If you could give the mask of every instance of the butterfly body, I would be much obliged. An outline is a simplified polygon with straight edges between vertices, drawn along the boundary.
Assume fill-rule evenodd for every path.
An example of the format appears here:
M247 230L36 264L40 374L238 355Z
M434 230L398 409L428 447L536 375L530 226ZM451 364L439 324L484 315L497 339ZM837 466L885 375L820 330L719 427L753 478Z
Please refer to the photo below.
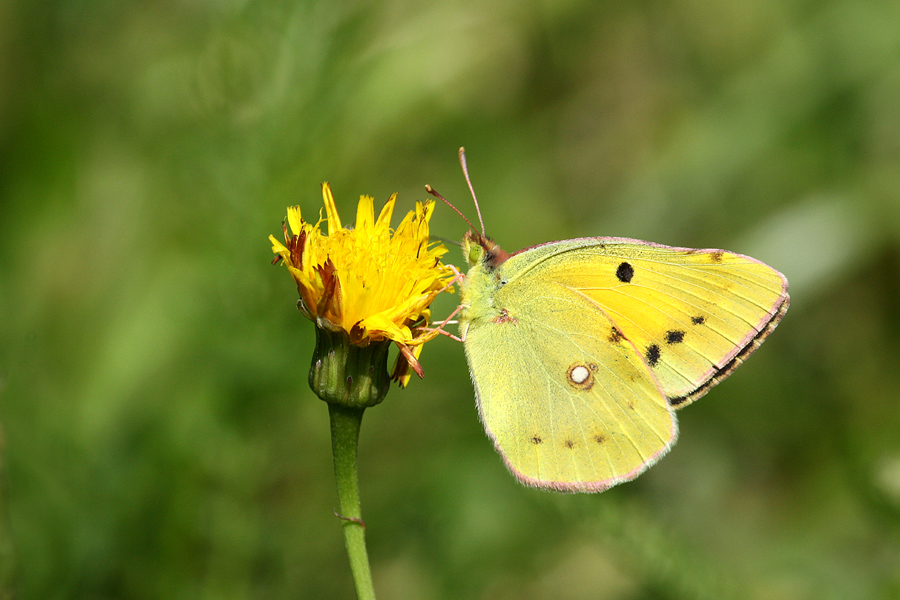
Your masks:
M637 476L667 452L678 437L675 410L692 402L733 371L763 340L782 317L788 306L787 282L780 273L755 259L725 251L676 248L623 238L584 238L543 244L509 255L480 233L468 233L462 244L470 269L461 288L461 329L481 417L487 432L513 474L525 484L561 491L600 491Z

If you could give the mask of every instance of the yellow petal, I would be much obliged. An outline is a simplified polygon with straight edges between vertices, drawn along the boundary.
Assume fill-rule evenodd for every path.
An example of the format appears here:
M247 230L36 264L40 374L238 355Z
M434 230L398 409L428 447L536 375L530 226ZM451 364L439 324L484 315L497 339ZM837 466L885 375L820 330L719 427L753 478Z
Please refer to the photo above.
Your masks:
M314 316L316 316L316 302L317 286L299 270L288 264L288 269L297 285L298 291L306 306L308 311Z
M328 182L322 183L323 196L329 227L329 236L334 235L342 228L341 222L338 213L332 193Z
M272 235L269 235L269 239L272 243L272 249L273 253L280 254L283 258L287 259L290 253L288 249Z
M376 224L376 229L389 229L393 211L396 203L397 193L393 193L382 209Z
M299 206L288 207L288 223L293 235L298 235L302 229L303 221L301 215L301 211Z
M427 201L424 205L424 207L422 202L417 202L417 212L421 211L424 216L424 221L426 222L430 221L430 219L434 211L435 207L435 202L431 201Z
M360 198L357 210L357 215L355 228L360 235L371 236L374 223L374 198L363 194Z
M404 342L412 340L412 336L408 327L404 326L400 327L392 320L383 314L379 313L367 317L359 323L370 335L374 334L382 337Z

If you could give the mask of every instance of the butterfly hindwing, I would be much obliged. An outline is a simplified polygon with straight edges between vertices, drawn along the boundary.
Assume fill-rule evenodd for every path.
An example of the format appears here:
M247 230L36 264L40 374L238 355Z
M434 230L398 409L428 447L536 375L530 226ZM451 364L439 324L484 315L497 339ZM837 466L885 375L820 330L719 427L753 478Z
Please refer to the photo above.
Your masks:
M591 299L565 285L549 281L534 282L527 275L517 278L514 270L504 270L510 281L490 297L493 316L469 320L466 325L466 348L483 424L512 472L524 483L564 491L599 491L637 476L666 452L674 442L677 432L673 411L634 345L617 331L611 319Z

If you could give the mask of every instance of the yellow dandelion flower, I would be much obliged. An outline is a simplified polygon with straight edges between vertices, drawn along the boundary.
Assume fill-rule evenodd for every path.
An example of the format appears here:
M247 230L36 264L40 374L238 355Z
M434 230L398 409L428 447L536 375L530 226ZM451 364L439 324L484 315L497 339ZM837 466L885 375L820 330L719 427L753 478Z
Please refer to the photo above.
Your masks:
M322 187L326 217L313 224L303 220L299 206L288 208L287 223L283 223L284 243L269 235L276 263L282 259L296 283L300 297L298 305L303 314L315 322L318 330L347 334L352 345L364 348L374 342L393 341L401 350L393 376L404 385L408 381L410 368L422 375L417 359L423 344L437 335L427 327L430 317L429 305L453 277L453 273L440 262L447 250L442 244L429 242L429 221L434 209L434 201L417 204L394 230L389 226L398 195L392 195L375 219L373 198L363 195L359 201L355 226L342 226L330 186L325 182ZM321 230L322 221L327 221L328 234Z

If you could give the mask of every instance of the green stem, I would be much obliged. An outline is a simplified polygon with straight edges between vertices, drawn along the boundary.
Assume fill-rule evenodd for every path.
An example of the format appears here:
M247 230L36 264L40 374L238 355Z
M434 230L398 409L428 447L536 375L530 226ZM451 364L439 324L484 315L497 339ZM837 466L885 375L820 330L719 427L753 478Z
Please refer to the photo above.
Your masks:
M340 507L345 544L357 593L358 600L374 600L375 597L365 540L365 527L361 518L361 513L358 480L357 451L360 425L365 407L354 408L329 403L334 464Z

